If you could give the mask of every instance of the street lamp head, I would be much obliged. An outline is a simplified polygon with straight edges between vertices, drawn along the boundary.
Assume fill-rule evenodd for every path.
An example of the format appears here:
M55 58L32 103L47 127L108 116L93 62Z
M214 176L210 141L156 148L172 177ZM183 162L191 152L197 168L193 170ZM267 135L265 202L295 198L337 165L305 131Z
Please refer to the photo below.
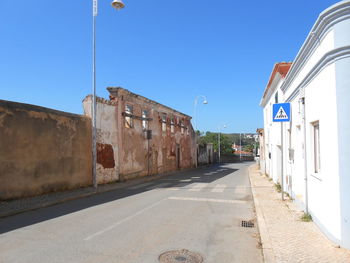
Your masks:
M209 101L205 100L204 99L203 104L208 104L208 102Z
M125 4L121 1L123 0L113 0L112 4L111 2L112 7L118 10L119 10L125 7Z

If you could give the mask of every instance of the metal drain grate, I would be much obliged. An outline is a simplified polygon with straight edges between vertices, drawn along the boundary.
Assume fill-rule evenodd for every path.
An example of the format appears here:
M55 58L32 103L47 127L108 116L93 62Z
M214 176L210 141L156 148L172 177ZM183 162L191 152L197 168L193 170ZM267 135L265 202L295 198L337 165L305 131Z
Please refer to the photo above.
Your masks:
M241 225L243 227L249 228L253 228L254 227L254 223L251 221L246 221L242 220Z
M190 250L181 249L183 250L178 250L168 251L164 253L159 256L159 261L162 263L176 263L180 262L187 263L202 263L203 259L201 255L197 253L189 251Z

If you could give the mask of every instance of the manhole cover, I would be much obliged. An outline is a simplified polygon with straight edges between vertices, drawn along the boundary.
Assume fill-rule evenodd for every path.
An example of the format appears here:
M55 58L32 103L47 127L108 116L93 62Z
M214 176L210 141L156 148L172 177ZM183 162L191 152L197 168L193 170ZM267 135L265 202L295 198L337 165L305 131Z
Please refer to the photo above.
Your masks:
M197 253L195 253L185 249L181 249L183 250L178 250L168 251L164 253L162 253L159 257L159 262L164 263L180 263L178 262L187 263L202 263L203 259L201 255Z

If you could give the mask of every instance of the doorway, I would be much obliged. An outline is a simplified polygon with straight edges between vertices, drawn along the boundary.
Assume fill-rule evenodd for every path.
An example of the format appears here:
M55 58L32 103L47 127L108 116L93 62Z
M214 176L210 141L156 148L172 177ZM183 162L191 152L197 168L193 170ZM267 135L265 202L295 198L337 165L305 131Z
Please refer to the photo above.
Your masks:
M180 145L178 144L176 144L176 168L179 169L181 168L180 159L180 151L181 153L180 149Z

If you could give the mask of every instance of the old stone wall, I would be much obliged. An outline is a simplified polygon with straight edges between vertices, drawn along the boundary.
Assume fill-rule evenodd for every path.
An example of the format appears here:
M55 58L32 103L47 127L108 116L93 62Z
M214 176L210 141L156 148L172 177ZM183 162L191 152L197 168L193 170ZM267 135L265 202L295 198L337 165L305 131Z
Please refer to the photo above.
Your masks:
M91 120L83 116L71 114L37 106L0 100L0 199L10 199L37 195L50 192L75 188L90 185L92 181L91 130Z
M242 154L241 158L239 155L240 154L221 154L220 159L222 164L223 163L233 163L243 161L254 161L254 155L252 154Z

